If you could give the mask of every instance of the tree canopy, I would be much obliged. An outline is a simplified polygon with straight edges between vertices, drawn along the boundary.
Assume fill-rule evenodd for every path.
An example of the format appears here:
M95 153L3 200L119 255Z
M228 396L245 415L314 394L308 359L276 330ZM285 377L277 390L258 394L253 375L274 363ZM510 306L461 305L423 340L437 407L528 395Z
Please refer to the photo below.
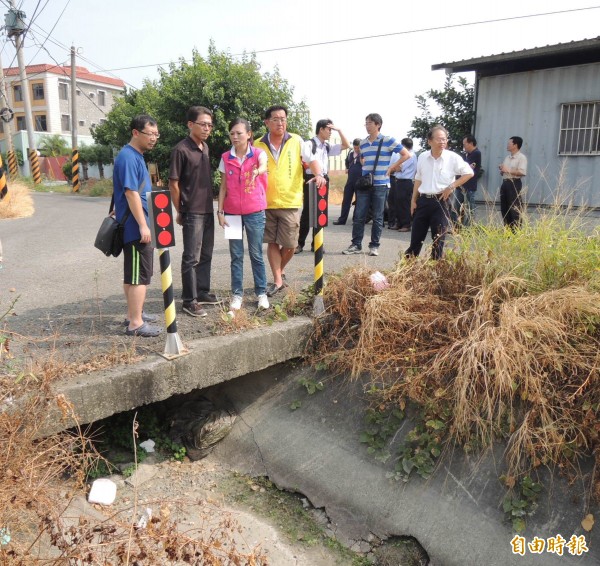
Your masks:
M191 105L201 105L213 110L215 127L208 141L211 152L211 166L216 170L220 155L229 148L228 123L234 118L240 116L250 120L256 137L265 132L263 120L264 110L272 104L282 104L288 108L288 129L305 137L310 135L309 111L304 102L294 102L293 89L276 69L271 73L262 73L255 56L246 54L235 60L229 53L219 52L211 41L206 59L194 50L191 64L182 59L171 64L168 70L160 70L160 79L153 81L147 80L139 91L126 91L124 96L118 99L104 122L96 127L93 133L95 141L100 144L120 147L129 141L131 134L128 126L135 115L143 113L152 115L157 121L161 136L148 158L157 163L162 179L167 177L170 153L174 145L189 134L185 115Z
M474 117L474 87L463 77L457 77L455 85L455 75L449 74L446 78L443 90L436 90L432 89L423 95L416 95L417 105L421 111L421 116L415 118L411 124L412 128L408 135L419 140L423 148L427 147L427 132L434 124L439 124L445 127L449 133L449 141L448 148L457 151L462 150L462 140L464 136L472 133ZM430 107L430 101L436 104L439 114L434 117Z

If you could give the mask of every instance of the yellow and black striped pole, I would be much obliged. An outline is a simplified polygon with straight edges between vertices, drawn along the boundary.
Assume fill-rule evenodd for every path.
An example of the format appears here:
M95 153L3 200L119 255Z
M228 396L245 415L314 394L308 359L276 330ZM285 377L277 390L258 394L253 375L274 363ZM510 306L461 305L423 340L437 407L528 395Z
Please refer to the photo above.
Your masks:
M323 246L324 236L324 228L328 222L328 181L318 188L313 178L309 183L309 207L311 223L313 230L314 266L314 292L313 313L316 317L324 313L323 293L324 279L324 250Z
M28 151L31 173L33 180L35 184L41 184L42 180L40 167L37 150L30 148Z
M73 148L72 155L72 192L79 192L80 187L79 176L79 154L77 148Z
M7 181L5 171L3 165L2 158L0 155L0 200L4 199L4 198L8 192Z
M163 356L170 359L186 353L189 352L184 346L177 332L176 310L175 306L169 248L159 249L159 256L161 272L161 281L165 314L165 319L167 330L167 339Z
M10 149L7 154L8 168L11 179L15 179L19 174L18 163L15 151Z

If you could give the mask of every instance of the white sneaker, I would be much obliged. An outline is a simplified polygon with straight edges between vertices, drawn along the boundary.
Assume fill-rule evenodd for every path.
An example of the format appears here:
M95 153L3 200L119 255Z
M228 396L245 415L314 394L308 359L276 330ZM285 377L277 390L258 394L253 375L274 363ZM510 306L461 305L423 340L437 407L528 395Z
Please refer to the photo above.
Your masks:
M369 256L378 256L379 254L378 248L369 248Z
M262 294L258 295L258 308L264 309L268 309L270 306L268 298L266 294Z
M230 303L230 309L233 310L240 310L242 305L243 297L238 295L234 295Z

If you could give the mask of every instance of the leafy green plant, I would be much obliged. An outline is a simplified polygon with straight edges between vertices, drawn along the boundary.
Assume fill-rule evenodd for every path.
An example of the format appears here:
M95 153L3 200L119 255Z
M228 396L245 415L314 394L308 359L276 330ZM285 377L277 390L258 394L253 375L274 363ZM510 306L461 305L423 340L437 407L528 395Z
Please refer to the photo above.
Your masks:
M301 407L302 404L300 400L294 400L290 405L290 409L292 410L296 410Z
M523 532L526 527L526 517L532 515L537 506L537 501L542 491L543 487L541 483L537 483L532 480L530 476L525 476L520 481L517 488L511 493L506 496L503 502L503 510L507 517L512 523L513 529L517 532ZM500 480L507 486L514 486L514 478L501 475Z
M302 378L299 382L301 386L303 386L306 390L309 395L313 395L315 393L324 389L324 385L322 381L317 381L311 378Z
M374 409L368 409L365 418L366 428L361 432L360 441L368 445L367 452L370 454L375 454L375 458L385 463L391 455L388 446L389 440L396 434L402 423L405 417L405 412L398 407L392 407L384 411Z

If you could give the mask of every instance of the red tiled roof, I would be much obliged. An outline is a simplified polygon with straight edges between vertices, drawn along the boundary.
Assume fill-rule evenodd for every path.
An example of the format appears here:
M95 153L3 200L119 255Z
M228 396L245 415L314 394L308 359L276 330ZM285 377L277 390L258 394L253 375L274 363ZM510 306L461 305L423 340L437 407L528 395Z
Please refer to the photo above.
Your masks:
M109 77L89 72L88 68L77 66L76 71L78 79L102 83L117 87L124 88L125 84L121 79ZM66 66L61 66L45 64L38 64L26 66L26 73L28 76L36 74L41 74L45 72L61 75L70 78L71 72L71 68ZM4 68L4 76L19 76L19 69L16 67Z

